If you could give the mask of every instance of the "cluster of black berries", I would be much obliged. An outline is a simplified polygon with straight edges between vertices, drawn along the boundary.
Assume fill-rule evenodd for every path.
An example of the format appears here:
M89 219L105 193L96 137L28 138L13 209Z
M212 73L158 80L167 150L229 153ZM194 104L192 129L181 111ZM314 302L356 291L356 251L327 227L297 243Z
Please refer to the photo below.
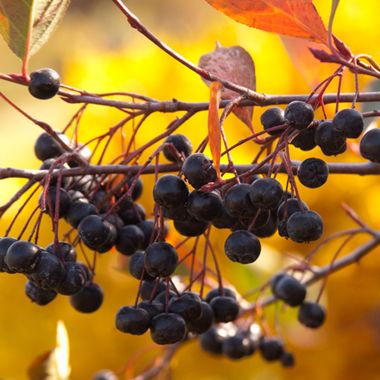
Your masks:
M11 273L9 274L19 273L24 274L28 279L25 289L25 293L31 301L42 306L47 304L54 300L58 294L69 296L71 305L77 310L84 313L89 313L97 310L101 305L103 301L103 292L100 286L92 281L93 275L87 266L77 261L77 256L74 247L70 244L62 242L54 243L44 249L30 242L9 237L0 238L0 272Z
M299 306L298 317L299 322L305 326L311 328L319 328L324 322L326 315L325 309L317 303L305 301L307 291L305 286L295 278L285 273L279 273L271 280L271 289L274 296L282 301L286 304L292 307L296 307Z

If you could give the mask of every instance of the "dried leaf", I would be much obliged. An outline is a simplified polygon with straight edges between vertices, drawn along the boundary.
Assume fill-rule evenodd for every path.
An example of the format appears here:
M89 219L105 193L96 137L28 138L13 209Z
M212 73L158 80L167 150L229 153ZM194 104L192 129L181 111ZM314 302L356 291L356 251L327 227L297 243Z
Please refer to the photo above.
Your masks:
M210 97L208 119L208 131L209 143L214 165L219 179L220 177L220 168L221 146L221 135L220 122L218 113L220 100L221 98L222 84L219 82L213 82L210 86Z
M275 33L296 37L308 39L325 44L328 42L327 31L312 1L311 0L235 0L205 0L211 5L236 21L252 27Z
M63 322L59 320L57 324L56 343L56 347L52 350L45 353L37 357L28 368L28 376L29 380L68 380L71 371L69 361L69 343L67 331Z
M36 53L39 49L48 39L57 26L59 22L63 17L71 0L25 0L21 1L11 0L0 0L0 32L3 37L10 48L19 58L24 59L25 54L29 51L29 55ZM31 31L31 35L29 37L29 31Z
M253 60L247 51L240 46L224 47L217 45L216 49L213 52L205 54L199 59L199 66L222 79L224 79L255 91L256 87L255 68ZM235 107L233 113L251 129L252 123L253 107ZM239 94L229 89L223 89L221 97L226 100L231 100L239 96ZM204 80L207 85L210 85L210 81Z
M334 43L339 52L343 55L344 58L348 60L352 58L353 56L353 55L349 47L342 41L335 36L333 34L333 37Z

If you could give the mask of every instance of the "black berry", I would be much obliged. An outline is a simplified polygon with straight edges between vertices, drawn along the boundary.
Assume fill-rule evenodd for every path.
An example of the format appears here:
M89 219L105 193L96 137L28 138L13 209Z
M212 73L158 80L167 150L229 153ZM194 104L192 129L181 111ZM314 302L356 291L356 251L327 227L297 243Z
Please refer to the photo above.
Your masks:
M261 250L261 245L259 239L255 235L248 231L242 230L238 230L231 233L228 237L225 242L224 249L226 254L230 260L244 264L252 263L259 257Z
M177 266L178 260L178 255L174 247L168 243L164 242L157 242L152 244L146 249L145 254L145 259L144 263L147 273L153 277L159 276L160 277L166 277L171 275L175 270Z
M30 300L38 305L43 306L47 305L49 303L55 299L57 295L57 292L51 289L43 289L37 286L34 282L30 281L28 281L25 286L25 293L26 295Z
M301 163L298 169L297 174L298 178L303 185L310 188L316 188L322 186L327 180L329 172L329 169L326 163L322 160L318 158L308 158Z
M272 178L260 178L253 182L250 186L250 199L253 205L258 208L268 209L272 209L277 207L281 200L283 195L283 190L281 185L276 179Z
M150 318L149 313L145 310L141 308L129 307L122 307L117 313L115 322L116 328L120 331L125 333L129 333L135 335L141 335L145 333L148 329L150 324Z
M99 309L103 302L104 297L102 288L98 285L94 283L90 282L83 287L79 292L71 296L70 297L70 302L74 309L80 312L85 313L90 313L94 312Z
M188 157L192 152L192 145L189 139L185 136L181 134L174 134L176 135L171 135L166 138L165 143L167 144L171 143L180 156ZM164 156L171 162L175 162L178 160L176 156L173 151L173 147L169 146L170 145L165 145L163 151Z
M189 192L186 183L182 179L177 176L168 174L163 176L159 178L155 185L153 189L153 197L156 203L161 206L169 208L173 207L177 207L182 204L186 202Z
M264 130L267 130L277 126L284 125L285 123L284 115L284 111L281 108L277 107L272 107L268 109L261 115L260 121L264 128ZM282 133L282 130L278 130L274 131L269 131L268 134L275 136Z
M16 241L9 246L4 261L8 268L12 271L22 273L32 273L37 265L40 252L40 248L34 244L27 241Z
M239 313L239 306L236 300L230 297L226 296L219 296L212 299L210 303L214 313L215 321L218 322L225 322L223 323L234 321L237 317Z
M29 75L31 79L28 85L28 89L31 95L39 99L47 99L51 98L55 96L59 90L60 82L60 78L57 72L52 69L48 68L44 68L33 72Z
M145 238L144 234L140 228L135 225L127 225L118 230L118 235L116 243L116 248L120 253L124 255L129 256L133 255L137 250L143 248Z
M346 143L346 139L342 132L336 130L333 125L332 121L326 121L319 124L316 130L315 135L315 140L316 144L320 147L323 153L328 156L337 155L343 153L347 147Z
M161 345L172 344L180 341L184 339L186 335L187 331L186 324L183 318L177 314L169 313L162 313L157 315L152 319L151 324L151 337L154 342Z
M285 274L281 278L277 279L275 284L272 287L274 295L285 302L287 304L291 306L298 306L304 301L306 294L306 289L304 285L303 285L297 280L293 277Z
M380 129L372 129L366 133L363 137L360 142L360 152L363 157L371 161L376 163L380 163Z
M284 116L287 122L293 127L300 130L306 128L310 125L314 118L314 112L313 107L309 104L302 101L294 101L289 103L285 109L285 113Z
M293 241L298 242L308 242L318 240L321 236L323 232L323 221L319 214L313 211L299 211L290 216L287 222L286 228L289 236Z
M199 220L210 221L220 215L222 211L223 206L221 196L216 192L210 192L206 193L198 190L194 190L189 196L187 202L187 209L190 215L194 217Z
M326 316L326 311L322 306L317 303L311 302L304 302L300 307L298 313L298 321L303 325L310 328L318 328L324 323Z
M332 121L334 128L340 132L342 132L345 137L350 138L355 138L359 137L363 130L364 125L364 121L363 117L361 113L355 109L344 109L338 112L334 117Z
M186 158L183 164L182 170L189 183L196 189L200 188L204 185L210 182L215 182L217 178L215 169L212 164L211 160L205 155L201 153L195 153Z

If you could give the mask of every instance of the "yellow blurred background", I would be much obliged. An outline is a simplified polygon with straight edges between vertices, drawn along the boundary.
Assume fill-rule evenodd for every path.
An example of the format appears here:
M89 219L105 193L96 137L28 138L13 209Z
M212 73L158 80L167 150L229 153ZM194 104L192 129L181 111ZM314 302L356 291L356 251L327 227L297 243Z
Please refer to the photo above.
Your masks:
M188 343L177 353L170 368L162 377L176 380L205 379L299 380L380 379L380 296L379 285L380 259L378 250L358 264L330 277L322 301L328 309L327 323L317 331L306 330L297 323L295 311L289 310L280 313L281 333L289 349L295 353L297 365L294 369L283 369L278 363L266 364L258 354L238 362L213 357L200 350L196 342ZM134 360L133 355L151 344L149 334L139 337L122 335L114 327L114 316L119 307L133 303L137 289L137 281L116 269L117 253L111 252L99 257L96 280L105 290L104 304L98 312L88 315L79 314L71 308L67 298L61 296L44 308L31 304L24 294L25 279L18 275L0 274L0 380L27 379L26 370L35 357L54 346L56 322L62 319L66 325L70 340L72 380L90 379L96 371L107 367L120 374L131 361L135 363L135 374L139 373L153 357L161 352L161 348L153 345L151 351ZM74 0L61 26L39 53L31 61L30 71L42 67L52 67L60 73L64 83L93 92L130 91L162 100L175 98L186 101L208 101L208 89L197 76L173 60L129 27L124 17L110 1ZM308 93L315 83L333 72L334 66L317 64L304 72L307 53L298 55L295 65L279 37L238 24L210 7L204 0L181 1L169 0L128 0L127 4L154 33L188 59L196 64L201 55L214 49L217 40L224 46L242 45L255 60L258 91L275 94ZM341 202L349 203L372 227L380 227L380 181L374 176L367 177L332 175L322 189L311 190L300 185L301 197L325 219L325 236L353 225L340 206ZM256 264L245 266L231 263L224 258L223 242L228 232L213 232L213 239L225 279L234 284L239 292L244 293L266 280L289 261L285 254L305 255L314 245L297 245L276 236L263 240L263 252ZM368 53L380 60L379 32L377 27L379 6L377 0L341 0L334 26L334 33L347 43L355 53ZM39 168L39 162L33 155L33 142L41 131L4 102L0 102L0 167ZM31 98L26 88L0 81L0 90L35 118L46 121L57 130L63 129L78 106L65 104L57 98L44 102ZM80 127L80 141L85 141L107 130L124 115L104 107L89 106ZM164 130L176 115L154 114L143 126L137 142L141 144ZM196 147L207 133L207 113L199 113L178 130L186 134ZM0 72L19 72L20 63L0 39ZM232 115L224 126L231 145L248 134L248 129ZM16 179L0 181L0 203L7 201L25 181ZM248 163L258 149L249 143L233 153L234 163ZM147 176L141 202L150 214L153 207L151 192L153 178ZM338 244L334 243L327 246L316 259L316 263L327 264L334 254ZM315 0L315 5L327 25L331 1ZM1 237L21 203L17 203L0 220ZM50 223L43 223L41 246L53 241ZM292 151L292 158L301 160L310 156L320 156L319 149L310 152ZM327 160L365 162L352 152ZM12 231L16 236L33 207L29 207L21 216ZM343 82L343 91L354 91L354 77L347 73ZM119 152L121 142L116 140L106 153L109 160ZM262 110L255 108L254 125L258 125ZM313 286L309 293L311 299L317 295L320 286ZM357 239L348 245L347 252L364 240ZM273 307L268 310L269 323L273 326ZM361 90L370 82L366 77L360 80ZM336 91L335 81L329 90ZM173 233L169 236L174 240L179 239Z

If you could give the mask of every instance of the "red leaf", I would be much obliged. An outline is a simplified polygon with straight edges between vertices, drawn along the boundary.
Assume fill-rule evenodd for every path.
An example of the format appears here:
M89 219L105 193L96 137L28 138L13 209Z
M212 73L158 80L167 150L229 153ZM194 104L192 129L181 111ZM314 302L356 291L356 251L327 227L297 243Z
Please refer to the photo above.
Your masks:
M255 91L256 87L255 70L254 63L250 55L246 50L239 46L223 47L217 45L215 50L202 56L199 61L199 67L200 67L222 79L224 79ZM251 129L252 129L252 123L253 107L235 107L233 111L235 115ZM221 99L231 100L240 95L233 91L226 89L222 89ZM204 80L207 85L210 85L210 81Z
M308 39L327 45L328 37L327 31L312 1L311 0L235 0L206 0L208 3L234 20L252 27L275 33L296 37Z
M333 55L329 53L324 50L319 49L309 48L309 49L315 58L319 60L321 62L328 62L332 63L333 62L337 62L337 58Z
M220 122L218 113L221 96L222 84L219 82L213 82L210 86L210 97L208 119L208 131L209 143L213 161L217 174L217 175L220 180L220 168L221 146L221 135Z

